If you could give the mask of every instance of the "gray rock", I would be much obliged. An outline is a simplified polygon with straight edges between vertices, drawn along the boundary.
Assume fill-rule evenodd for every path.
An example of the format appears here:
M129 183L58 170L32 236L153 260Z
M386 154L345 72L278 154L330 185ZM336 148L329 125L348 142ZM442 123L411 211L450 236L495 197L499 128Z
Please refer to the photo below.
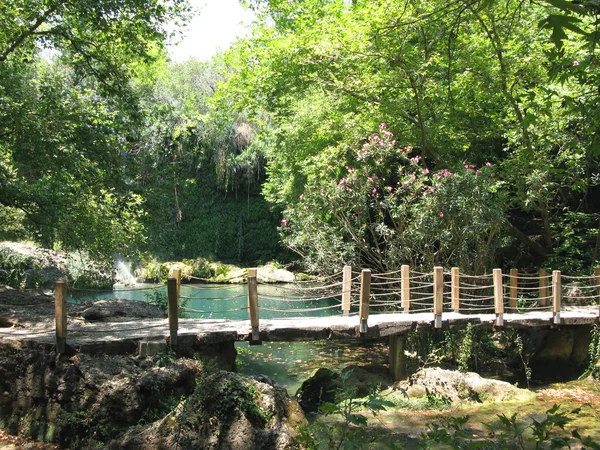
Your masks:
M397 384L402 390L406 390L408 397L421 397L431 393L447 399L453 402L468 400L479 402L510 400L530 395L527 390L520 389L506 382L484 378L475 373L454 371L434 367L421 369L410 377L408 381Z
M110 444L110 449L133 449L148 450L173 448L188 449L198 449L211 448L223 450L277 450L291 448L295 428L306 421L297 403L289 397L285 390L275 385L259 381L255 378L223 371L219 371L201 380L191 397L178 405L172 413L152 424L130 430L120 439Z
M312 376L303 382L296 394L297 401L306 413L313 413L317 412L321 404L326 403L332 403L336 401L337 393L342 386L339 373L326 368L319 368Z
M166 314L157 306L141 301L116 299L112 300L102 300L95 302L91 306L76 314L89 321L98 321L102 322L109 321L115 321L120 319L139 318L164 318Z

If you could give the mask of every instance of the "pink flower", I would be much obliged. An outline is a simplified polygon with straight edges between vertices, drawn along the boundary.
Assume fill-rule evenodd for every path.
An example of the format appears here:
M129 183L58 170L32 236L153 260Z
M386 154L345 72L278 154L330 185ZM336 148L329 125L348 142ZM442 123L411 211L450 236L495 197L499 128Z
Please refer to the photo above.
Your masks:
M439 215L440 217L444 217L444 213L441 211L440 210Z
M482 173L481 170L477 170L476 173L476 175L480 175Z
M416 163L420 163L418 162L423 158L419 155L414 156L416 157L411 158L411 162L412 161Z
M423 171L423 175L428 175L430 172L428 168L425 168Z
M388 191L391 193L393 191L393 187L391 186L387 186Z
M376 197L377 196L377 192L376 188L373 188L371 191L371 195L372 197Z
M304 194L300 194L299 199L301 202L304 198Z
M367 181L371 183L374 181L372 177L367 177Z
M491 167L492 165L492 163L490 162L486 162L486 164L485 164L487 167Z
M381 123L379 126L380 130L383 130L387 128L387 127L385 123Z
M346 166L346 168L348 172L349 173L351 174L355 172L355 169L350 167Z
M281 222L281 226L284 227L288 225L288 221L286 219L282 219Z
M576 59L573 63L573 67L574 65L575 67L579 65L581 63L577 60Z

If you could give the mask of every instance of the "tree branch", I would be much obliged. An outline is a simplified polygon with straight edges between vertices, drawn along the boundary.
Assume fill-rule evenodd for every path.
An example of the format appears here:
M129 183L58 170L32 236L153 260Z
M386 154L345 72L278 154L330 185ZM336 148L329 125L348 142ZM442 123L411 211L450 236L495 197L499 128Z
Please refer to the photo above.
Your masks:
M55 13L63 4L63 1L59 1L56 5L52 7L42 14L29 28L22 31L20 35L13 39L12 42L6 50L0 54L0 62L4 62L12 52L13 53L29 36L36 34L39 27L47 21L49 17Z

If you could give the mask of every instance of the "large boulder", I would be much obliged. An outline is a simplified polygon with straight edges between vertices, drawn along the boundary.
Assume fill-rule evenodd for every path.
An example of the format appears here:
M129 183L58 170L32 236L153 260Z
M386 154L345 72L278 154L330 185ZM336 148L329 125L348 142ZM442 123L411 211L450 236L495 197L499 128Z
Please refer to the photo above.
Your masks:
M359 397L363 397L372 392L374 388L378 387L382 389L387 389L392 383L391 377L387 366L373 364L364 366L354 365L347 366L343 369L342 374L349 373L346 377L345 384L346 386L350 386L356 389L356 395Z
M340 378L340 374L332 370L325 368L319 368L313 375L303 382L296 394L297 401L306 413L314 413L318 411L322 403L332 403L336 401L337 393L342 387L342 382Z
M410 377L408 381L397 384L400 391L404 391L409 398L416 398L431 395L452 402L468 400L477 402L502 401L521 398L531 395L527 390L517 388L509 383L502 381L484 378L476 373L453 371L435 367L421 369Z
M171 411L183 395L188 395L194 390L200 367L196 361L187 359L173 360L164 367L159 367L151 360L137 360L132 357L78 354L72 357L59 356L48 348L20 346L13 343L0 345L0 427L11 434L43 441L57 443L70 448L79 448L107 441L140 421L153 421Z
M305 423L304 417L297 403L289 397L285 389L277 386L266 377L251 377L223 371L219 371L204 378L199 382L192 396L180 403L172 413L150 425L129 430L122 438L112 443L108 448L117 449L167 449L176 448L183 449L260 450L276 450L290 448L293 442L296 427Z

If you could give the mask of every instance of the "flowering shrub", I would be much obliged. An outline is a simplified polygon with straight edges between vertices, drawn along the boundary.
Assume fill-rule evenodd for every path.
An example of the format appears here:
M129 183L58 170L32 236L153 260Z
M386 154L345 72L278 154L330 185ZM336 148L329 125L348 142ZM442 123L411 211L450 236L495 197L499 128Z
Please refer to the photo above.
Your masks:
M410 146L399 146L390 131L381 123L379 132L371 135L363 145L348 158L344 166L323 172L322 176L311 178L296 203L288 207L285 213L287 227L282 228L285 243L302 255L311 268L334 270L347 262L379 270L390 270L406 263L416 267L430 267L434 265L456 265L466 270L477 272L492 264L504 217L504 200L497 191L491 162L481 167L467 163L455 170L427 166L423 158ZM327 173L338 175L333 180Z

